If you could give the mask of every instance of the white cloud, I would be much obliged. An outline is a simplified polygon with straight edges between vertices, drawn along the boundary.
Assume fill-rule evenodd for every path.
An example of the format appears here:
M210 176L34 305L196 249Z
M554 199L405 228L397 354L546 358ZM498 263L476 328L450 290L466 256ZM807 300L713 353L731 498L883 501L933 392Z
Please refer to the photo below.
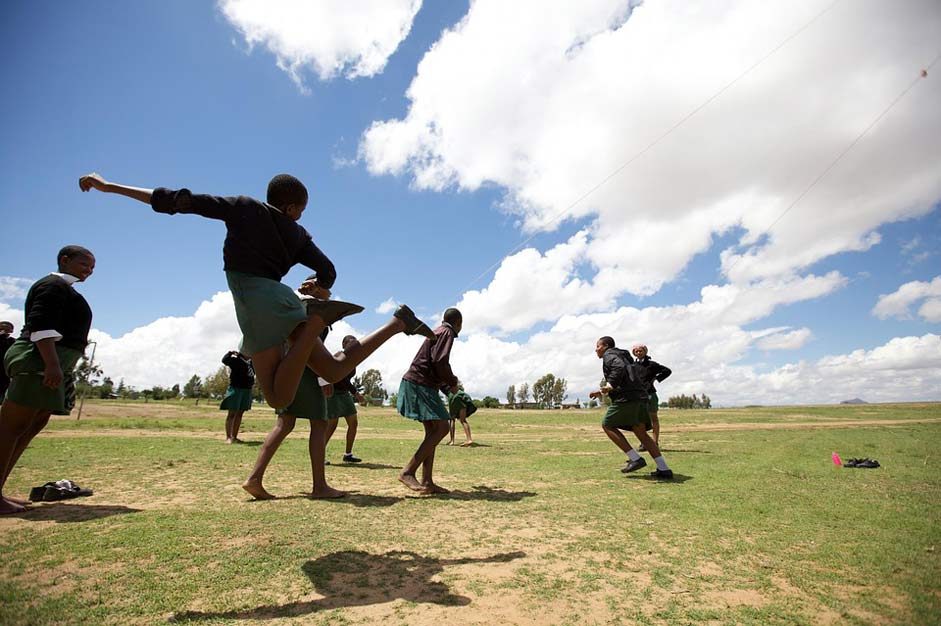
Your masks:
M915 303L923 299L928 299L918 312L926 321L933 322L941 321L941 317L938 313L938 299L941 295L941 276L937 276L931 282L913 281L903 284L893 293L880 295L876 304L871 313L880 319L892 317L907 319L911 318L910 307Z
M6 303L0 302L0 321L8 321L14 324L14 336L18 337L24 323L24 310L12 307Z
M879 225L927 213L941 195L941 153L934 138L941 135L941 81L923 80L765 237L772 224L935 55L941 12L934 1L839 3L688 122L568 211L571 204L830 4L828 0L799 3L733 2L700 4L677 0L644 3L629 16L627 0L568 2L476 0L462 22L444 34L425 55L407 93L411 106L403 118L376 122L363 134L359 154L372 173L408 176L417 189L501 187L507 192L502 208L521 217L526 231L555 228L555 217L592 218L592 224L575 237L546 252L526 249L505 259L489 286L466 294L462 306L480 312L483 322L506 331L557 318L560 311L604 311L620 294L650 295L678 276L696 255L710 249L716 234L740 233L740 244L722 252L722 269L736 285L788 276L836 253L867 250L880 243ZM522 311L525 298L533 298L535 315Z
M35 281L35 279L5 276L0 276L0 301L5 301L14 300L23 301L30 287Z
M380 73L391 56L410 31L413 19L421 6L421 0L370 0L319 2L300 0L281 0L274 2L263 0L219 0L219 9L229 22L238 29L250 46L262 44L276 56L278 65L303 89L302 70L311 68L321 80L328 80L340 74L348 78L367 77Z
M804 346L813 336L810 329L805 327L788 332L779 332L765 336L760 339L756 342L756 346L760 349L765 350L795 350Z
M376 313L383 314L389 313L395 310L398 305L394 298L390 297L390 298L380 304L375 310Z

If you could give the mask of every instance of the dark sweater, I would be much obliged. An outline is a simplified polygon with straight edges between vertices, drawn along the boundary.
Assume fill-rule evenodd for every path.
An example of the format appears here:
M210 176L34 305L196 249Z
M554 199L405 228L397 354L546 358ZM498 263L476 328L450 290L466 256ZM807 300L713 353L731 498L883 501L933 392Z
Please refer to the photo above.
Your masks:
M434 330L436 341L425 339L414 358L410 368L403 377L405 380L437 389L449 388L457 384L457 379L450 368L449 357L456 334L450 324L445 323Z
M352 381L356 374L356 369L354 368L349 374L339 381L334 384L334 391L338 393L344 392L349 393L355 396L359 391Z
M167 214L195 214L226 222L227 232L223 249L224 269L280 281L294 265L299 263L315 271L320 285L329 288L333 286L336 276L335 266L313 242L308 232L295 221L272 206L246 196L228 197L194 194L187 189L174 190L158 187L152 193L151 204L154 211Z
M9 386L10 380L3 365L3 360L9 347L16 341L11 335L0 335L0 395L6 392Z
M83 351L87 345L87 340L92 320L92 312L85 298L80 294L63 278L54 274L50 274L33 284L27 295L25 305L25 321L20 338L29 341L31 333L46 330L55 330L63 337L57 342L61 346Z
M255 381L255 375L251 359L231 352L223 356L222 363L230 368L230 384L233 388L246 389L251 389Z
M673 374L671 369L652 360L647 355L643 358L636 361L639 367L643 372L644 380L647 385L647 389L648 393L655 393L654 381L661 382Z
M610 399L616 402L639 401L648 400L648 394L645 389L646 383L642 379L632 383L626 368L635 362L632 355L626 350L613 347L607 349L603 355L603 374L606 381L612 386L612 390L609 394Z

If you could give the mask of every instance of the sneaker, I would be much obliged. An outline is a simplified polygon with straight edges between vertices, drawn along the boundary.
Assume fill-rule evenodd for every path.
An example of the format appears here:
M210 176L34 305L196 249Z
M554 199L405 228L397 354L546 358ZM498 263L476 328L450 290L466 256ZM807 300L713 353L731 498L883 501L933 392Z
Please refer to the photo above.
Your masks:
M663 470L658 469L651 473L651 477L652 476L656 478L667 479L671 479L674 477L671 469Z
M356 457L351 453L343 454L342 461L346 463L358 463L363 460L357 457Z
M404 322L405 326L404 334L409 335L419 334L435 341L436 337L433 332L426 324L416 317L414 313L408 306L403 304L394 312L393 316Z
M308 316L316 315L321 318L327 326L347 316L360 313L365 309L362 306L347 302L335 300L324 300L316 298L301 298L305 304Z
M856 464L856 467L861 468L877 468L881 466L878 461L866 458Z
M628 473L636 471L646 466L647 465L646 461L642 458L635 461L629 461L620 471L623 473Z

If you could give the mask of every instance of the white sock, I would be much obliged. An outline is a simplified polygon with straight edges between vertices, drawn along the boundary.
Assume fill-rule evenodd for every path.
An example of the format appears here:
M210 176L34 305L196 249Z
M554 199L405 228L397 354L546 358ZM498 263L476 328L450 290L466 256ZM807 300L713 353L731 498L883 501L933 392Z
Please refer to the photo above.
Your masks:
M627 455L630 461L636 461L640 459L641 457L637 452L637 451L632 448L627 453Z
M664 460L663 456L659 456L653 459L656 465L659 470L669 470L669 468Z

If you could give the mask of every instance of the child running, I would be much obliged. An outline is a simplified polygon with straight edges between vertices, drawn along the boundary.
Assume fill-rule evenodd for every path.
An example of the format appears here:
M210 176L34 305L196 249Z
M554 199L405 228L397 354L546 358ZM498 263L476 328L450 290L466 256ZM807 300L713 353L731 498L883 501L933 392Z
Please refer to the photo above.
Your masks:
M448 433L450 416L439 395L439 389L446 388L451 394L458 391L458 380L451 370L449 359L454 340L462 329L462 315L457 308L449 308L444 312L442 324L433 331L436 339L426 339L415 356L409 369L403 377L397 396L397 408L399 413L405 417L421 422L424 428L424 440L399 476L399 480L410 489L425 494L449 493L449 491L435 484L433 478L433 469L436 447ZM416 479L416 470L422 467L422 481Z
M673 374L671 369L650 359L647 346L643 344L635 344L632 348L632 353L637 360L638 367L642 369L644 379L647 384L647 390L649 398L648 409L652 425L653 438L659 445L660 425L658 417L659 399L653 382L661 382ZM638 448L638 451L646 451L642 443Z
M245 411L251 410L252 400L252 389L255 381L254 370L250 359L238 351L234 350L228 352L222 359L222 363L230 369L230 383L220 406L220 410L227 410L226 425L226 444L241 443L238 438L241 422Z
M470 396L466 393L461 385L460 381L458 381L458 390L454 393L446 393L448 400L448 407L450 415L449 433L450 439L447 445L454 446L456 421L460 421L462 425L465 435L465 441L459 446L464 447L473 446L471 431L467 418L476 412L477 408Z
M646 462L630 445L621 430L631 430L638 438L656 463L657 469L651 474L658 478L673 479L673 473L664 460L657 444L646 432L650 427L650 420L647 408L648 397L645 383L629 352L616 348L613 338L605 336L597 340L595 348L596 355L603 360L603 373L606 384L600 390L589 393L591 398L598 398L607 393L612 401L602 421L602 428L615 445L627 454L628 462L621 471L627 473L636 471L646 466Z
M92 319L92 312L86 300L72 285L91 276L95 267L95 257L88 249L72 245L61 248L57 256L58 271L49 274L32 285L25 300L25 320L20 338L11 345L4 356L3 367L11 379L0 413L0 515L23 512L28 500L2 496L2 489L13 468L31 441L47 424L51 414L68 415L74 406L75 394L73 370L88 344L88 334Z
M417 318L407 306L401 305L390 321L362 339L356 349L337 359L327 351L319 338L321 331L336 320L363 310L361 306L327 299L336 277L334 265L314 243L306 230L297 223L307 206L308 194L306 187L295 177L285 174L277 175L269 182L266 203L246 196L228 197L194 194L187 189L141 188L112 183L95 173L79 178L82 192L95 189L128 197L150 205L159 214L194 214L225 222L227 231L223 249L224 268L235 306L236 315L243 337L241 351L252 359L259 384L268 404L276 409L283 409L292 403L305 368L308 364L330 382L337 381L398 332L433 337L429 328ZM290 288L279 281L298 262L316 271L317 279L310 287L312 298L303 304ZM286 340L291 347L285 352L281 349Z
M331 393L327 394L327 406L329 419L324 444L328 444L338 425L339 418L344 418L347 425L345 453L342 458L343 463L360 463L362 459L354 456L352 452L358 429L358 418L356 406L356 402L365 400L358 389L352 382L356 372L355 368L338 382L329 386ZM358 341L353 335L346 335L342 341L342 347L344 351L356 345Z

